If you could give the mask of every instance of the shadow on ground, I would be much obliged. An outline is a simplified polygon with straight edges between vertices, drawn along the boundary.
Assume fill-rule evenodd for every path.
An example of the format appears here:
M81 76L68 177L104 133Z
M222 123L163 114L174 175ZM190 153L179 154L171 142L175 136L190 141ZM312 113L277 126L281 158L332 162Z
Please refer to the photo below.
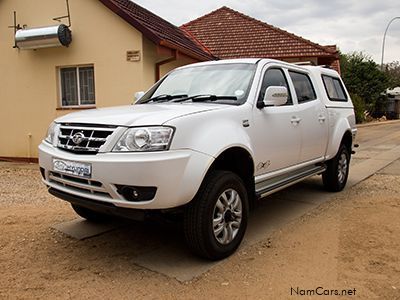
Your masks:
M121 256L129 256L135 264L148 269L182 281L188 281L202 274L219 262L211 262L198 258L190 253L184 242L182 223L178 221L157 220L150 222L117 222L93 228L93 224L80 220L70 222L56 225L55 228L72 236L76 233L83 234L84 238L94 237L89 240L81 240L79 244L81 255L91 256L93 246L97 247L96 255L102 255L99 251L108 256L116 257ZM317 176L263 199L258 202L256 209L251 212L248 230L240 250L245 249L247 245L251 245L261 240L266 239L277 229L281 226L300 217L330 198L331 194L324 191L321 183L321 179Z

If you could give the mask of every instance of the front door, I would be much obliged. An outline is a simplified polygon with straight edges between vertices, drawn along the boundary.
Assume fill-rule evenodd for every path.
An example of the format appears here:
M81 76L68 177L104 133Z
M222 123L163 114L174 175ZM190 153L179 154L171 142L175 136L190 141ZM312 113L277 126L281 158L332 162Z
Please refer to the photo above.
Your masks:
M293 103L286 76L282 69L278 68L270 68L264 73L263 81L257 102L262 102L267 87L272 86L283 86L288 89L289 97L287 104L282 106L255 108L253 116L252 133L254 140L255 172L255 176L260 175L268 172L277 170L297 164L299 160L301 144L301 130L296 118L296 114L297 108Z

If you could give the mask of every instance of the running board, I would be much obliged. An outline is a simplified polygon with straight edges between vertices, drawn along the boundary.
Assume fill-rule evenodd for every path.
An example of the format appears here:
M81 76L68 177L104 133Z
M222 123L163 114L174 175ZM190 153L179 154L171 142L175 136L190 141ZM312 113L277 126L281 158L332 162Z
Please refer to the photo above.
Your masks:
M262 198L285 188L292 185L297 183L309 177L320 174L326 170L326 165L319 165L317 166L309 167L305 169L303 168L294 172L293 172L272 178L259 183L256 186L256 192L257 198Z

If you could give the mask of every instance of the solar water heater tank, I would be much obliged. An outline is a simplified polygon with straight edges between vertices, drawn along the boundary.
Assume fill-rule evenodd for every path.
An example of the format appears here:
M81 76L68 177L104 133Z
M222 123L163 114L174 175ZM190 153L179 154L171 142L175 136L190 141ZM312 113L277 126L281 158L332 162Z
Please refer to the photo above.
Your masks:
M72 37L70 29L65 24L59 24L61 25L43 27L23 29L16 30L15 38L16 46L20 49L34 49L54 47L68 47L72 41Z

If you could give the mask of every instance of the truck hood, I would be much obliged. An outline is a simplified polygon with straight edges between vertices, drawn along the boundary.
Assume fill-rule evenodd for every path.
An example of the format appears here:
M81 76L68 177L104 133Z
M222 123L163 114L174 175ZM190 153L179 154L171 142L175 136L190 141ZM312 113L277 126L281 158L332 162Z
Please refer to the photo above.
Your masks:
M135 126L158 125L164 124L170 120L191 114L200 113L229 107L229 105L204 103L169 103L167 104L143 104L124 106L96 109L92 109L73 113L57 118L55 122L62 123L98 124L106 125L125 126Z

